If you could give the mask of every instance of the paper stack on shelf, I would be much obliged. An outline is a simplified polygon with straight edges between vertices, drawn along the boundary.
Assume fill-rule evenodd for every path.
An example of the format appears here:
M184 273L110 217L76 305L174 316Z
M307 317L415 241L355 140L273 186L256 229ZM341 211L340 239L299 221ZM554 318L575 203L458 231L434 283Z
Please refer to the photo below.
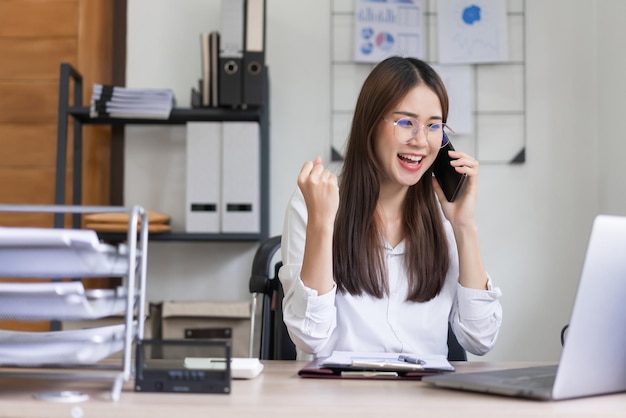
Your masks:
M100 117L125 118L168 119L175 102L174 95L172 89L153 89L129 88L117 86L94 84L90 105L90 116L93 118Z
M0 319L5 319L28 321L36 321L53 319L60 320L76 320L101 318L125 311L127 295L125 288L121 287L117 289L97 289L85 290L82 282L78 281L70 282L44 282L40 283L20 282L0 282Z
M0 227L0 277L51 277L51 273L57 278L70 277L96 277L126 275L129 269L128 248L123 244L116 246L100 242L95 231L57 228Z

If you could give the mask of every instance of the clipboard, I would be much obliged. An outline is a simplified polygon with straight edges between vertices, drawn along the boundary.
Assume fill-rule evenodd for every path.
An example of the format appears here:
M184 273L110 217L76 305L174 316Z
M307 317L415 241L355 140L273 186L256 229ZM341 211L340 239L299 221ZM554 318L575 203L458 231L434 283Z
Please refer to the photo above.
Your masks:
M314 359L298 372L299 376L305 378L382 379L392 379L419 380L424 376L446 373L455 371L454 367L450 364L444 356L433 356L421 357L419 362L408 362L401 357L419 358L413 355L402 355L390 353L366 353L344 352L334 352L331 356Z

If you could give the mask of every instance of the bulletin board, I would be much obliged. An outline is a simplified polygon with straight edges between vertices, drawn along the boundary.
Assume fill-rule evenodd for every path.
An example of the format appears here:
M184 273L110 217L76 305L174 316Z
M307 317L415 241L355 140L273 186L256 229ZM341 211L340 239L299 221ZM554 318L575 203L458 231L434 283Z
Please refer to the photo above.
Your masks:
M483 164L519 164L525 162L526 134L526 103L525 0L507 0L506 5L506 20L508 24L508 60L492 63L469 64L469 94L471 105L472 129L454 136L455 147L474 156ZM356 101L363 82L375 64L354 62L354 0L331 0L330 68L331 74L331 144L333 160L340 160L344 152ZM423 20L425 61L437 68L438 64L438 17L436 0L425 0ZM455 80L453 75L443 81L449 86ZM454 119L451 105L450 122Z

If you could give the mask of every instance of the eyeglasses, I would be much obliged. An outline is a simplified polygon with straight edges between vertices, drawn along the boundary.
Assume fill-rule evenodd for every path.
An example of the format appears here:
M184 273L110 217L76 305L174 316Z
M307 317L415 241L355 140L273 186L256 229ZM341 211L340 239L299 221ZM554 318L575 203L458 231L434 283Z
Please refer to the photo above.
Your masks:
M420 124L415 118L404 117L395 121L385 118L382 119L394 125L394 136L401 144L408 144L412 139L417 137L420 128L422 129L429 142L438 144L442 147L446 146L449 142L449 138L454 134L454 130L442 122L437 122L424 125Z

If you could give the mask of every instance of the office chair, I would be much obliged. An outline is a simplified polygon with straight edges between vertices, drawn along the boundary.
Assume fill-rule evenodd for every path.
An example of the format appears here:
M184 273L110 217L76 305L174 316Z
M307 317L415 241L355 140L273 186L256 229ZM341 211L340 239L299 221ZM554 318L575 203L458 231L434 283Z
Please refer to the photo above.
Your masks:
M260 339L260 349L259 358L263 360L296 360L295 346L289 336L283 320L282 302L283 296L283 289L278 277L278 271L283 264L278 260L272 267L272 262L281 244L281 236L274 236L261 243L254 256L249 284L249 290L252 295L252 312L256 314L257 295L263 295L261 310ZM456 338L448 323L448 361L467 361L467 354ZM257 357L253 352L254 331L257 327L255 315L252 315L250 344L250 352L252 357Z
M280 248L281 242L281 236L274 236L261 243L254 256L249 284L249 290L252 295L252 319L251 324L250 349L251 357L256 357L253 352L254 332L257 328L256 323L257 300L259 294L263 296L261 310L260 339L260 349L259 358L263 360L296 360L295 346L289 336L282 318L283 314L282 307L283 289L278 277L278 272L283 263L279 261L272 266L272 262L276 253Z

